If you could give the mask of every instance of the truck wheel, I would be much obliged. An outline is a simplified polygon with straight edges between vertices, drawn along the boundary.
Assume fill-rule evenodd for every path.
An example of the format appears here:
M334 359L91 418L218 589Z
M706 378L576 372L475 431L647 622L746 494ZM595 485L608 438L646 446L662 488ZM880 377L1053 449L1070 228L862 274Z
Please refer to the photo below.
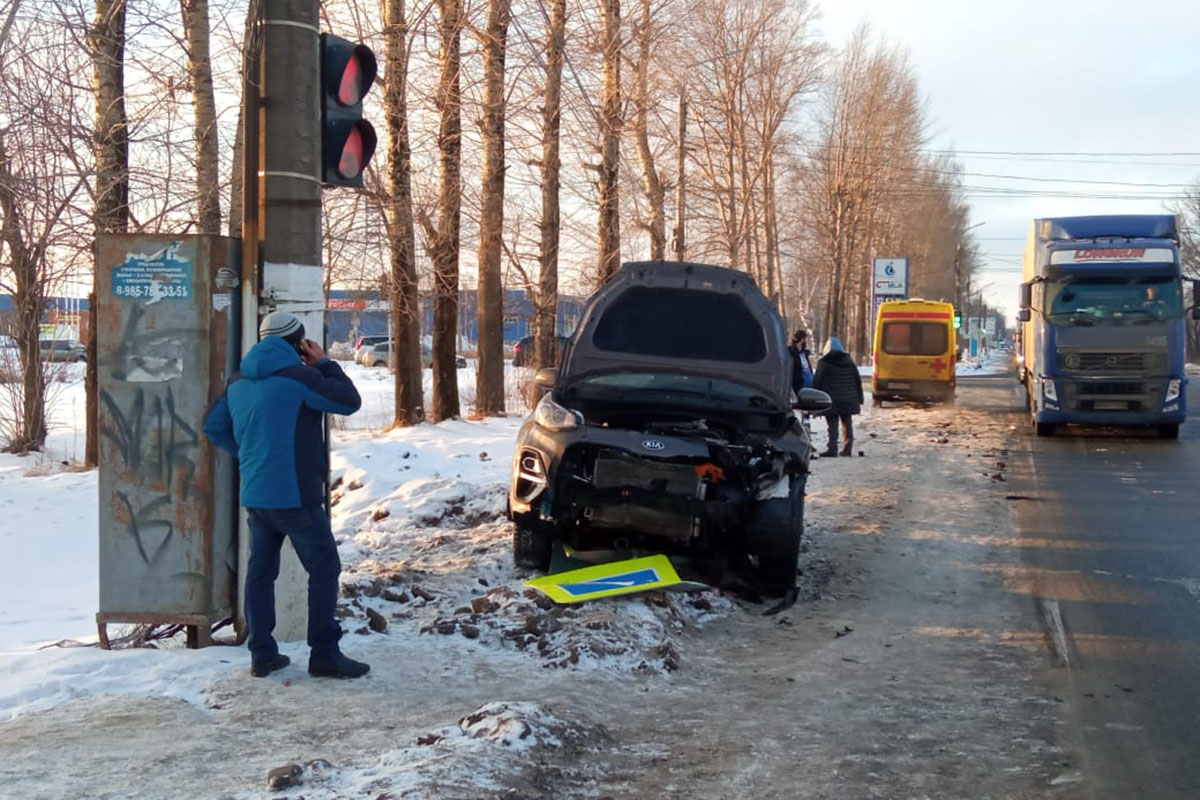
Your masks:
M544 572L549 569L552 552L553 538L551 534L545 530L525 528L518 525L513 535L513 551L514 561L517 567L538 570Z
M1160 438L1173 440L1179 438L1179 424L1163 424L1158 427L1158 430Z
M872 394L872 403L874 407L878 408L882 406L883 401L881 397L877 394Z
M770 596L784 594L795 587L803 528L805 482L803 477L792 477L788 498L757 501L752 505L745 529L746 550L751 559L763 594Z
M1057 426L1052 423L1035 422L1036 435L1040 437L1050 437L1054 436Z

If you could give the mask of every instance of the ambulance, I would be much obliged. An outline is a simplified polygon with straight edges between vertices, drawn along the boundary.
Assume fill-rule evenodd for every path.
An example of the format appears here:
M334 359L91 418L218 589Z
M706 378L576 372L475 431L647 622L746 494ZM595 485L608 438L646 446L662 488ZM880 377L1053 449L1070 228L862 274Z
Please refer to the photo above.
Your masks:
M954 323L954 308L950 303L912 299L882 302L879 306L874 335L872 392L874 404L878 406L884 399L953 401L956 388L956 339Z

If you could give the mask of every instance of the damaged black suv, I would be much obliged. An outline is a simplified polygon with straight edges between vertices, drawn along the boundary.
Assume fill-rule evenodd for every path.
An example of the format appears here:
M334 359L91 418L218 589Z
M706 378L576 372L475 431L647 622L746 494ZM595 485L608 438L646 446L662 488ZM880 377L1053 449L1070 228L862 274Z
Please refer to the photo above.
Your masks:
M515 524L514 554L517 565L546 571L556 539L575 549L685 553L720 566L746 571L761 594L783 594L794 586L803 525L803 505L811 442L792 409L820 412L828 408L829 396L808 388L793 402L784 326L778 311L745 273L693 263L639 262L627 264L590 299L558 370L540 370L535 381L547 391L518 434L511 477L508 514Z

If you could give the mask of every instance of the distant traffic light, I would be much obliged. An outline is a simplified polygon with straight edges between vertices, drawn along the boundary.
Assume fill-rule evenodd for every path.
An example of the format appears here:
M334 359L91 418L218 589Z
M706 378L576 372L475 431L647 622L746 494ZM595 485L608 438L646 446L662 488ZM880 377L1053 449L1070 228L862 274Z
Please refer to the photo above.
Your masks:
M954 315L954 326L955 330L962 330L962 316L961 311L955 310Z
M376 59L370 48L330 34L320 36L321 94L322 184L330 186L361 187L363 183L362 175L376 147L377 138L372 125L362 118L362 99L373 84L377 71Z

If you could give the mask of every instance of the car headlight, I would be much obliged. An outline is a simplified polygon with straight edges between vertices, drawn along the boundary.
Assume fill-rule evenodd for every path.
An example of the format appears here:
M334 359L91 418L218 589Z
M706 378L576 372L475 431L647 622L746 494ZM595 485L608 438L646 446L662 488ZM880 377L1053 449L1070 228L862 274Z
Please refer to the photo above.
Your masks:
M1057 403L1058 399L1055 384L1053 378L1042 378L1041 381L1043 397L1049 401Z
M1182 390L1182 379L1171 379L1168 384L1166 393L1164 403L1169 403L1179 398Z
M536 407L534 413L534 419L537 424L551 431L563 431L576 429L583 422L581 413L564 407L553 401L551 394L546 393Z

